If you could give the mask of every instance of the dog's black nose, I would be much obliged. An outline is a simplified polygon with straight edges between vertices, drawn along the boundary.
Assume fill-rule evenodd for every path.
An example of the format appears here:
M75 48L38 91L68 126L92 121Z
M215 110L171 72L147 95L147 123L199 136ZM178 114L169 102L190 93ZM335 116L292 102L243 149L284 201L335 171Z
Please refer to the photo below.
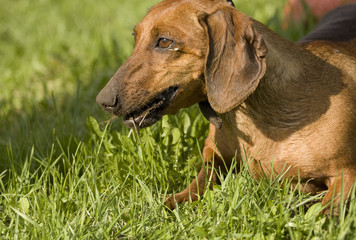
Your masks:
M107 87L104 87L97 96L96 98L96 102L105 110L111 113L115 112L115 111L118 106L118 99L116 95L112 89Z

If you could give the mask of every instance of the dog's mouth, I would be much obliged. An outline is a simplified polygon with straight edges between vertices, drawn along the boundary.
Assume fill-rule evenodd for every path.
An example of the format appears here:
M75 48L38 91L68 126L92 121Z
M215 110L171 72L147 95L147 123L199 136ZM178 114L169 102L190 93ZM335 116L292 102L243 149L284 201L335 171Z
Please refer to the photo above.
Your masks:
M138 127L141 128L149 126L153 124L159 120L163 115L163 111L166 106L170 104L172 100L177 94L178 90L178 86L172 86L158 94L154 99L147 104L140 108L124 116L123 120L126 125L130 128Z

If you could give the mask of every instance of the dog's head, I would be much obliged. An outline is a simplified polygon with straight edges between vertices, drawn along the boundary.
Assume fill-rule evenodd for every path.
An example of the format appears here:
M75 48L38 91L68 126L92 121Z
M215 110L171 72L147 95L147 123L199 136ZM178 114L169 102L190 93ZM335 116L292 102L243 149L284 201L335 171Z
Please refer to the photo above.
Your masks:
M174 114L181 108L188 107L196 103L208 100L215 112L222 113L229 111L238 105L255 90L265 71L265 57L267 49L262 38L252 26L253 20L234 8L231 1L223 0L165 0L152 8L141 22L136 25L134 33L135 39L135 46L132 54L119 69L97 97L97 101L104 109L113 114L124 117L124 121L130 128L135 124L140 127L150 126L166 114Z

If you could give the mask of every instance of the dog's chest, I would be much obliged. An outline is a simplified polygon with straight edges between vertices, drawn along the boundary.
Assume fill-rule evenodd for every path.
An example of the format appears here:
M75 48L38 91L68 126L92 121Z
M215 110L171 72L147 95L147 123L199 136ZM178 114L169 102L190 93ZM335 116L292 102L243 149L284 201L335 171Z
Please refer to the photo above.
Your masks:
M250 168L262 173L262 166L264 173L279 172L289 170L291 174L296 173L306 176L320 177L319 175L328 174L324 171L338 167L334 164L342 164L346 164L337 160L337 158L343 157L343 153L348 150L341 147L339 143L344 141L343 136L339 134L340 130L337 126L341 127L342 119L335 118L334 114L327 114L320 118L318 122L309 125L285 138L271 138L267 132L274 131L280 131L280 129L266 129L256 124L256 121L252 119L242 111L237 111L232 114L230 113L222 115L223 127L215 132L215 141L219 150L225 161L230 161L236 156L238 161L244 160L249 160ZM329 130L332 126L335 130ZM323 138L326 142L319 140Z
M263 132L254 122L251 118L242 111L237 110L233 113L229 113L222 115L223 127L216 131L215 138L219 150L224 158L236 157L240 159L245 159L251 157L265 161L270 160L270 156L279 156L279 147L278 143L269 138L267 138Z

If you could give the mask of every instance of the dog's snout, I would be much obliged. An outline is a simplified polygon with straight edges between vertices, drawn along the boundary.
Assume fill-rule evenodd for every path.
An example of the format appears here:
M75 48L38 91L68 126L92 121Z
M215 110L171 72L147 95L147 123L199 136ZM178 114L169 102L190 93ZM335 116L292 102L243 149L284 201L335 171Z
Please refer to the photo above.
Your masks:
M96 102L105 110L111 113L115 112L115 111L118 107L118 96L109 88L105 88L101 90L101 92L97 95L96 100Z

